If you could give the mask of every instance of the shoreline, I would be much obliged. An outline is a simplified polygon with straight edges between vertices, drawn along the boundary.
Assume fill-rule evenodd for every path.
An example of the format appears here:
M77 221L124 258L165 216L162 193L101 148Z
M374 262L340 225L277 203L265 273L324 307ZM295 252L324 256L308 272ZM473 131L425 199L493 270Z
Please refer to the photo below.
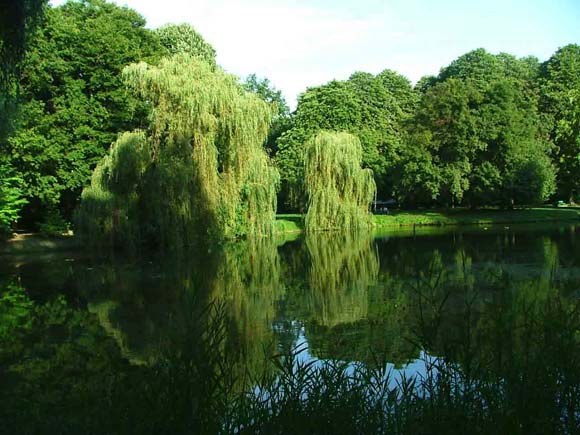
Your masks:
M47 252L67 251L79 249L77 241L73 235L67 235L48 237L42 235L38 233L26 233L22 234L17 234L8 240L0 242L0 255L12 255L31 254Z
M428 228L493 226L502 225L571 222L580 221L580 208L533 208L504 211L490 209L473 211L464 209L407 211L395 210L390 215L373 215L374 224L372 230L385 235L390 231L396 233L400 231L409 232L418 229L428 230ZM80 248L74 235L66 235L55 237L46 237L36 233L16 234L12 239L0 242L0 255L14 255L76 250ZM276 216L276 237L284 236L288 238L295 238L304 232L302 214L281 214Z
M573 207L559 208L538 207L534 208L508 210L486 209L479 210L459 209L437 210L419 210L415 211L395 210L389 215L373 215L373 230L384 230L411 229L415 227L475 226L494 225L569 222L580 221L580 208ZM276 221L277 233L295 233L304 231L302 215L298 214L279 214Z

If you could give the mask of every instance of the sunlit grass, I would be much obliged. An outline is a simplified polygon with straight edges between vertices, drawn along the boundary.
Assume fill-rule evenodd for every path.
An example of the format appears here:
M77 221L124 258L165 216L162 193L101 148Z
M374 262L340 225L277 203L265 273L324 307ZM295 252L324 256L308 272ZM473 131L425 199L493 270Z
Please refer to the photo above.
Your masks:
M580 208L530 208L511 210L487 209L477 210L463 209L429 210L417 210L411 211L393 210L387 215L373 215L374 228L391 228L421 226L483 225L549 222L580 221ZM298 232L303 230L303 222L301 214L279 214L276 221L276 229L277 233Z

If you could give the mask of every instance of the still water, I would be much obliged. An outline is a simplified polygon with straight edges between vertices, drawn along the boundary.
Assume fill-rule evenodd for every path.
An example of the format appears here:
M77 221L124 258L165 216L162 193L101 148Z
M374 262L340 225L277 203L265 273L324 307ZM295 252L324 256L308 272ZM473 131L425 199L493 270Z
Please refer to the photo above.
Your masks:
M541 352L543 364L556 366L571 351L570 344L580 342L579 326L568 321L577 315L580 292L580 225L545 225L427 230L417 233L366 234L321 234L293 240L264 240L157 255L133 256L85 252L72 252L0 257L0 285L5 286L0 311L3 324L0 335L4 341L0 364L7 375L2 386L29 406L33 392L57 411L60 398L78 390L90 390L94 384L101 387L132 367L149 367L186 357L209 335L207 330L218 329L220 338L213 346L235 363L235 383L266 370L270 356L300 348L300 359L337 360L374 366L384 364L406 373L421 373L420 362L431 356L441 356L468 371L484 367L489 372L502 372ZM10 338L18 328L27 331L17 339ZM32 306L40 320L28 318ZM557 301L558 311L545 311ZM217 313L218 321L207 313Z

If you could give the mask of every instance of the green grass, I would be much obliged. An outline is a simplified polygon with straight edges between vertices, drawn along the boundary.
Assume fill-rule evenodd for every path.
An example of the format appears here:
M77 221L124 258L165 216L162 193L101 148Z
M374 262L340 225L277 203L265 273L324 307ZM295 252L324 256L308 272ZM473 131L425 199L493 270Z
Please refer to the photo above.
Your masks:
M462 209L430 210L419 210L411 211L395 210L389 215L374 215L374 227L381 229L421 226L483 225L552 222L575 221L580 220L580 208L530 208L511 210L487 209L478 210ZM279 233L302 232L303 226L301 214L283 214L277 216L276 226Z
M303 229L303 220L302 215L298 214L279 214L276 218L276 233L300 233Z

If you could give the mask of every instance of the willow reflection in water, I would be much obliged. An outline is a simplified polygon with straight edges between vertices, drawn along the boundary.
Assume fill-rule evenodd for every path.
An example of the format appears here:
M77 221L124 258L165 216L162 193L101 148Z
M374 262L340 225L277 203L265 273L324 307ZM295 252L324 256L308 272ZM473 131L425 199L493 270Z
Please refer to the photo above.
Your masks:
M336 233L311 233L306 236L305 243L310 262L308 277L309 287L307 297L308 310L317 323L328 327L332 327L338 324L355 322L366 317L368 312L369 288L376 281L379 268L379 260L373 244L372 234L368 232L347 232L342 234Z
M371 433L466 432L578 432L580 393L580 262L571 232L529 234L503 231L492 234L454 234L449 237L401 238L374 242L366 235L314 238L278 247L264 239L147 262L105 261L71 262L60 272L49 266L51 279L35 283L22 274L21 285L37 296L48 281L55 295L32 300L23 289L1 290L0 311L0 378L1 420L22 432L176 432L229 433L241 424L253 425L248 433L282 433L298 421L295 431L357 432L362 418ZM313 356L324 361L306 368L279 364L281 357L272 358L272 341L286 351L297 343L292 324L297 322ZM385 361L406 369L423 351L432 356L421 373L426 376L392 392L393 385L381 381ZM254 401L256 389L249 372L263 374L258 379L272 400ZM84 310L84 300L96 315ZM274 378L287 383L269 384ZM70 289L75 282L78 295Z
M284 286L280 278L280 263L275 242L268 238L223 245L213 250L196 250L159 258L148 262L100 264L76 275L90 311L95 313L103 326L118 341L123 353L135 363L152 363L165 355L181 350L188 343L193 346L205 333L203 319L207 319L205 310L212 304L220 307L225 335L218 347L240 366L240 375L247 367L256 372L266 359L263 351L274 348L272 324L275 318L278 301L284 296Z

